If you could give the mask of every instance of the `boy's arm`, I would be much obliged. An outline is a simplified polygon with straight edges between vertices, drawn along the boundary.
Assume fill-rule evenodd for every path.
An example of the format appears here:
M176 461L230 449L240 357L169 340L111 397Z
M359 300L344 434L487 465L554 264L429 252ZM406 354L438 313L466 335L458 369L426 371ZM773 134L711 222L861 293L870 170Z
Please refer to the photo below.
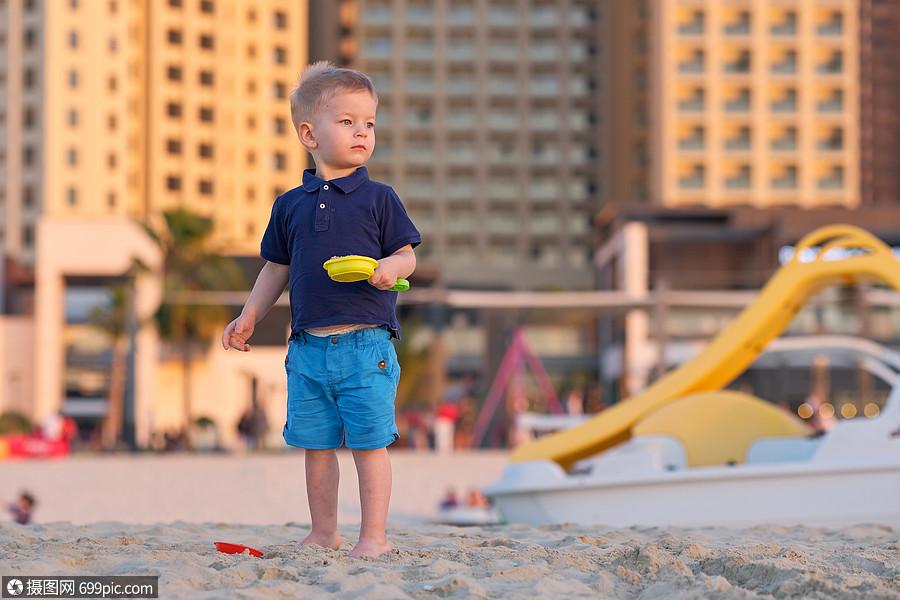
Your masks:
M254 317L254 324L262 320L284 291L288 283L290 274L290 266L267 261L262 269L244 306L242 314Z
M415 271L416 265L416 258L412 245L408 244L395 251L391 256L382 259L378 261L378 266L375 272L368 281L372 285L382 290L389 290L395 285L398 278L407 278Z
M223 332L222 343L224 349L232 348L243 351L249 351L250 346L245 342L251 337L256 325L268 312L282 294L289 280L290 266L267 261L260 272L242 311L240 316L229 324Z

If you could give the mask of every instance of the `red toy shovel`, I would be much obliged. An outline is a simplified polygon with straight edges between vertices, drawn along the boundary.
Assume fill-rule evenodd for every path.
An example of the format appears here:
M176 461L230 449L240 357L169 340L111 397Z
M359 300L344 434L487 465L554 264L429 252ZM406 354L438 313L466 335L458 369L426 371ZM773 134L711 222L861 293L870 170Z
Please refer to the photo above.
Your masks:
M260 551L250 547L240 544L236 544L224 542L214 542L216 549L220 552L228 554L242 554L247 551L252 557L262 557L263 553Z

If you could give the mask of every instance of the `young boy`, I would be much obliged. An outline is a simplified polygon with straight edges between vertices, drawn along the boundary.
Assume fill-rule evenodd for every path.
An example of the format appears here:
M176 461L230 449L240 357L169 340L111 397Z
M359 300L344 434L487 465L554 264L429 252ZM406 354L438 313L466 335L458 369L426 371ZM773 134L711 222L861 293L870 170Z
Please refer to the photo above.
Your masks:
M386 447L399 437L394 417L394 400L401 370L390 338L399 336L394 287L397 279L409 277L417 266L413 248L422 241L393 188L369 179L365 164L374 150L377 97L371 80L362 73L320 62L307 67L291 97L291 116L301 142L312 156L316 167L303 172L303 184L277 197L261 245L261 256L266 260L240 316L227 326L222 337L223 347L246 352L254 329L289 283L293 329L285 362L288 392L286 423L282 434L289 445L306 449L305 466L312 530L302 542L338 549L340 545L337 523L338 464L335 450L343 444L352 450L358 474L362 515L359 541L349 555L375 557L391 550L385 531L391 487L391 468ZM375 272L366 282L340 283L330 280L322 264L332 257L352 254L369 256L379 261Z

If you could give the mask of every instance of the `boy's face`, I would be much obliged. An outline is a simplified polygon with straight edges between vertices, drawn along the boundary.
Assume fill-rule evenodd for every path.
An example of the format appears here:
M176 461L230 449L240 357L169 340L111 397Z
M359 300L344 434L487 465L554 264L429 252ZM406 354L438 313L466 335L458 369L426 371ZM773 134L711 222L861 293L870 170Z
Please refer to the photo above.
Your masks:
M375 143L375 119L377 103L374 97L367 91L337 92L311 120L308 132L301 127L301 141L311 150L317 162L321 161L333 168L354 168L365 164L372 154Z

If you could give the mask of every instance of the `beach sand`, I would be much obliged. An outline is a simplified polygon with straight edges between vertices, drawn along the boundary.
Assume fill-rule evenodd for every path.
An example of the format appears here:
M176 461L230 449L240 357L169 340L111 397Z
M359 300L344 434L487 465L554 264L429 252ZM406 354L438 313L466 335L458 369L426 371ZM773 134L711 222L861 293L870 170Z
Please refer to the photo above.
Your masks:
M106 574L160 575L160 598L364 598L374 600L400 598L784 598L900 598L900 563L897 530L870 525L840 530L762 527L741 530L649 528L616 529L559 525L536 528L516 525L468 528L427 525L395 526L388 532L396 549L377 559L350 559L347 553L357 533L352 525L340 528L345 541L340 551L298 546L308 527L301 523L261 526L218 523L134 525L107 522L88 525L53 523L24 527L7 524L0 526L4 575L73 575ZM264 558L216 553L213 540L245 543L264 551Z
M900 529L871 525L834 529L768 526L745 529L703 528L699 529L586 527L572 524L535 527L517 525L459 528L430 523L437 501L449 485L461 491L496 480L508 460L506 453L462 453L447 457L401 451L392 453L394 484L389 534L395 550L377 559L349 559L348 552L356 540L359 517L358 488L350 454L341 452L339 458L342 474L338 513L344 544L339 551L297 545L308 531L309 514L304 491L302 454L77 457L50 462L10 462L0 465L0 493L8 499L24 487L35 493L39 502L33 526L0 523L0 575L160 575L160 598L572 598L900 598ZM239 542L265 551L263 559L216 553L213 541Z

